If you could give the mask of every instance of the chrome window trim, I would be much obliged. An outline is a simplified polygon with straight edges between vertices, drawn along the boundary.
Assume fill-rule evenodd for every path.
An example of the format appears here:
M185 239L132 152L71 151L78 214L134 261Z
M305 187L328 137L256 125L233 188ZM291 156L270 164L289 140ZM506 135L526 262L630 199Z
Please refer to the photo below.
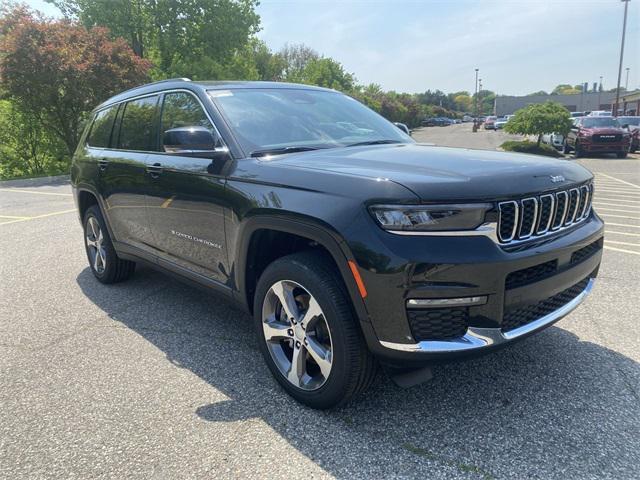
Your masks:
M385 348L400 351L415 353L439 353L443 354L463 351L476 350L498 345L512 341L518 338L541 329L559 320L571 312L581 304L591 291L596 280L592 277L585 288L577 297L558 309L540 318L522 326L507 332L502 332L501 328L489 328L469 327L464 336L450 340L424 341L409 344L390 342L380 340L380 344Z
M533 201L534 207L533 219L529 233L523 236L522 229L523 223L521 218L519 223L520 223L518 234L518 240L523 240L528 238L532 236L535 231L536 226L538 221L538 202L537 198L533 197L529 197L521 200L522 208L522 217L524 216L525 210L525 202Z
M498 237L501 242L505 243L510 241L514 239L518 230L520 213L519 209L519 205L517 201L507 201L498 203L499 219L497 233ZM513 228L511 234L508 239L502 238L502 235L500 233L500 223L502 219L502 205L513 204L515 207L515 219Z
M550 212L546 227L541 231L539 223L535 229L536 235L540 235L544 234L548 232L551 226L554 217L555 209L555 199L554 195L550 194L545 194L540 196L540 207L542 210L542 199L547 197L551 199ZM538 224L540 219L538 217Z

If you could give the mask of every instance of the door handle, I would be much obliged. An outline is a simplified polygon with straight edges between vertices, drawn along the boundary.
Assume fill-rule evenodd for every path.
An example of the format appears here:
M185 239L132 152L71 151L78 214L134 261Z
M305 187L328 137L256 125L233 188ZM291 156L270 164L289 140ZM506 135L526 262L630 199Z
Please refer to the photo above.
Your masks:
M100 171L104 171L107 169L109 161L105 158L101 158L103 159L98 160L98 164L99 168Z
M154 163L154 164L147 166L146 170L150 175L153 178L158 178L164 169L160 163Z

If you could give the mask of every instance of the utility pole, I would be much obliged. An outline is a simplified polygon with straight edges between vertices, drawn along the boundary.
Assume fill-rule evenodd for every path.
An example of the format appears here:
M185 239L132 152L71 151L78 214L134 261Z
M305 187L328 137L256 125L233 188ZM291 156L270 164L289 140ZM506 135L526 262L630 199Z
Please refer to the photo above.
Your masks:
M482 85L482 79L479 79L478 94L479 114L482 114L483 112L482 107L483 109L482 104L481 93L483 88Z
M616 93L616 98L614 106L614 110L612 113L614 117L618 117L618 109L620 93L620 89L622 70L625 37L626 31L626 26L629 0L621 0L625 5L624 9L623 26L621 44L618 75Z
M478 73L479 69L475 67L475 88L474 109L474 117L473 132L476 132L478 128Z

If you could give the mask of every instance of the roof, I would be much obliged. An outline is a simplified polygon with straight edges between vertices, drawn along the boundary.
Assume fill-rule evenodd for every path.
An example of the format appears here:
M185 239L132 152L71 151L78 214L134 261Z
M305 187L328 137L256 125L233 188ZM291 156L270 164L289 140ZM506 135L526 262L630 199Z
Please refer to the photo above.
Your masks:
M110 98L95 108L99 109L112 104L121 102L132 97L150 94L165 90L178 89L185 89L193 91L237 89L254 89L258 88L269 89L301 89L332 92L335 92L335 90L310 85L281 82L259 81L238 81L234 80L216 81L192 81L186 78L177 78L158 81L132 88L116 95Z

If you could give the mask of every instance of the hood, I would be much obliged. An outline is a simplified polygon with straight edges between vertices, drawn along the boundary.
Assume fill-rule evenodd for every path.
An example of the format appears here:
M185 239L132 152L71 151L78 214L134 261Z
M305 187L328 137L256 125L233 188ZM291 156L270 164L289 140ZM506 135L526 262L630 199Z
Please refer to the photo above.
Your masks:
M558 189L589 180L593 177L590 172L581 166L566 160L559 160L537 156L512 153L430 146L418 144L382 145L328 149L276 157L269 161L282 166L339 173L376 179L390 180L408 188L426 202L465 200L482 201L516 197Z
M585 132L588 134L599 134L597 135L606 134L614 134L618 135L619 134L626 133L625 129L614 127L582 127L580 132Z

